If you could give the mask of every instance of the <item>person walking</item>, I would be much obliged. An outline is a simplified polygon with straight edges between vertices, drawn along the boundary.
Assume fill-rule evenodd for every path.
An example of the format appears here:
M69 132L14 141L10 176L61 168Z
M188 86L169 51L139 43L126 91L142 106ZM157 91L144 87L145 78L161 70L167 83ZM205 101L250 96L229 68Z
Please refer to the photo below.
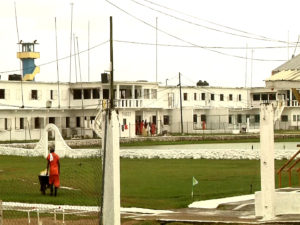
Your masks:
M50 149L50 152L47 158L47 170L46 174L47 176L49 171L50 172L49 175L50 195L53 196L53 186L55 187L54 196L57 196L57 191L60 185L60 178L59 180L60 172L60 164L59 157L55 152L55 150L52 146ZM50 166L50 171L49 169Z

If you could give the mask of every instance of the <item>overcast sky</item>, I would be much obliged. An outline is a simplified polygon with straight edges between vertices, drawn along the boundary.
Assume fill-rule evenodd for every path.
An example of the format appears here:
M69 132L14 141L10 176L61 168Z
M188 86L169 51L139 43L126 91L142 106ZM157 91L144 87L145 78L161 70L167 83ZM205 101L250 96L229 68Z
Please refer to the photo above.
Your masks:
M230 86L234 87L253 86L264 86L263 80L271 75L271 71L293 55L299 33L299 11L300 2L289 0L282 1L254 0L211 0L207 1L193 0L73 0L73 32L78 38L79 51L85 51L88 47L88 22L90 25L90 81L99 81L101 73L109 69L109 16L113 16L115 80L141 80L156 81L156 17L158 22L157 72L158 82L172 84L178 84L178 72L182 73L183 85L194 85L199 80L206 80L211 86ZM71 6L69 0L15 0L18 18L19 39L26 43L37 39L39 44L37 49L42 57L36 61L36 65L41 65L41 72L36 76L36 81L57 81L55 37L55 16L57 21L58 57L63 58L69 56L70 52ZM7 79L7 75L13 73L19 73L20 65L15 53L18 52L14 0L0 0L1 47L0 58L0 73L3 79ZM80 81L80 71L82 81L88 81L88 52L83 52L80 56L80 69L78 59L72 58L71 67L71 82ZM70 82L70 62L67 58L59 61L59 77L60 81ZM72 51L74 54L74 42L72 42ZM287 41L291 42L289 47Z

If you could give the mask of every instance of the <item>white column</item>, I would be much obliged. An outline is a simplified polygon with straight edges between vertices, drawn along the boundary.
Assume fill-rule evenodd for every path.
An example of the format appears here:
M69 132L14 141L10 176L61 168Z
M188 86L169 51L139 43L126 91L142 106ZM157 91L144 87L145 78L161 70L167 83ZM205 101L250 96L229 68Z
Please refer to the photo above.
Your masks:
M45 115L43 118L43 128L45 128L46 127L48 123L47 118Z
M247 123L246 127L246 131L249 132L250 128L250 118L246 118L246 125Z
M112 111L111 116L105 117L111 119L104 119L107 123L106 146L106 152L104 166L105 166L104 183L103 211L103 225L120 225L120 165L119 148L120 150L119 141L119 124L117 115L116 111ZM104 124L102 133L105 135L105 131ZM104 135L101 139L104 140Z
M262 210L263 220L269 220L275 218L275 191L274 158L274 112L272 104L262 104L261 106L260 119L261 117L260 124L260 154L261 176L261 182Z
M293 97L292 90L291 88L290 91L290 97L289 95L290 106L294 105L293 104L293 100L292 95Z
M11 120L11 123L9 129L11 130L15 130L16 128L16 119L17 118L13 117L9 119Z
M132 99L135 99L135 85L132 85Z

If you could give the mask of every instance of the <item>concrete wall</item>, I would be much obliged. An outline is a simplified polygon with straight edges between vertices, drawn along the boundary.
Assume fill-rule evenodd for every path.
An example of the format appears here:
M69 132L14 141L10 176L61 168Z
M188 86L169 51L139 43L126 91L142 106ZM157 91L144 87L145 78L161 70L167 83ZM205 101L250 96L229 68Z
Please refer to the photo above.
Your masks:
M294 192L275 192L275 215L292 214L299 214L300 210L300 192L296 191ZM255 216L257 217L261 217L262 215L262 199L261 192L256 192L255 195Z

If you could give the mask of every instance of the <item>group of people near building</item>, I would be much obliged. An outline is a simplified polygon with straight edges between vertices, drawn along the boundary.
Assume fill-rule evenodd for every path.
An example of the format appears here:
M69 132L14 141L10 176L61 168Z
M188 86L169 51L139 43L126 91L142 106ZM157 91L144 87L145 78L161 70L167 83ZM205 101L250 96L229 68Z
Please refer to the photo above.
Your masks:
M143 121L145 120L136 120L135 129L136 127L136 135L149 136L154 136L156 133L156 124L153 122L147 122L147 120Z

